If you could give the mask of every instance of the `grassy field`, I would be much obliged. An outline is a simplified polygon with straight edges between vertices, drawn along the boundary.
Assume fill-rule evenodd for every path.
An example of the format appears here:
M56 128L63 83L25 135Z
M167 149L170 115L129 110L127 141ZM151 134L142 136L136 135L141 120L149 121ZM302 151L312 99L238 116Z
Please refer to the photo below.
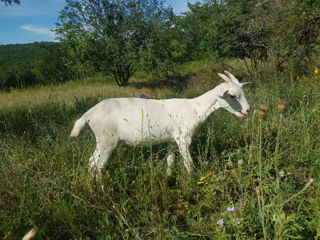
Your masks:
M87 126L78 139L70 139L69 135L74 121L89 108L105 97L126 96L139 96L140 92L156 98L195 96L214 86L219 81L208 64L202 69L198 66L189 66L195 73L189 74L190 83L179 89L147 85L137 79L130 87L118 88L113 84L90 80L69 83L59 86L0 93L0 239L21 239L31 228L37 231L35 239L229 239L318 239L320 235L320 168L318 83L309 78L296 84L279 82L273 77L267 84L261 79L244 79L254 83L245 89L247 99L253 108L249 117L239 119L223 110L216 111L199 129L193 140L190 152L195 162L192 174L188 176L178 153L172 176L166 176L166 144L151 146L128 147L123 144L116 149L103 172L103 188L90 179L87 172L88 159L94 150L95 142L92 132ZM279 101L285 101L284 113L279 112L278 105ZM265 117L258 117L262 106L267 108ZM208 76L214 78L211 84L208 80ZM182 71L181 82L186 74Z

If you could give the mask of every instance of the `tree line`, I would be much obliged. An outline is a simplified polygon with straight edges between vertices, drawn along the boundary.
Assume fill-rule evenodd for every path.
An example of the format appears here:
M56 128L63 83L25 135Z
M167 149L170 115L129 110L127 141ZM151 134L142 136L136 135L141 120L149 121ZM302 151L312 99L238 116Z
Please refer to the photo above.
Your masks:
M71 78L82 78L100 72L112 75L119 86L127 85L131 76L137 71L168 73L180 65L187 62L206 59L217 62L227 59L234 58L243 60L249 72L257 71L266 61L271 67L271 71L289 73L294 77L310 74L319 60L320 26L320 0L208 0L192 4L188 3L188 11L179 15L174 14L171 7L166 7L164 1L158 0L67 0L65 8L61 12L55 28L55 33L60 43L48 51L42 62L48 64L42 66L44 71L50 72L50 76L46 81L64 82Z

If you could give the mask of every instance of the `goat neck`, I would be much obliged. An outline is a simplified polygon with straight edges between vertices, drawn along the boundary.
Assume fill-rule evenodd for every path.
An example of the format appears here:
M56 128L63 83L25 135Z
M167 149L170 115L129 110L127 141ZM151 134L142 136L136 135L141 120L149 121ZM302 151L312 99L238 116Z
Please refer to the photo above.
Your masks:
M223 96L224 93L228 90L228 86L227 83L222 83L213 89L207 92L200 96L193 99L194 103L194 107L197 112L199 116L198 118L200 122L201 122L205 121L208 116L213 112L219 108L218 103L217 103L219 98Z

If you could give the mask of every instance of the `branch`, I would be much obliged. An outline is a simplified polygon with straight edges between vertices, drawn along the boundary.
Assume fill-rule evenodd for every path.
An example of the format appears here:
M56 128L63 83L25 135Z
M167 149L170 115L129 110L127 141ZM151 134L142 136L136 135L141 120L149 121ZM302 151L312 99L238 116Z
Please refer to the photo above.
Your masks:
M18 5L20 5L20 0L1 0L1 2L4 2L7 7L9 3L10 6L12 3L13 2Z

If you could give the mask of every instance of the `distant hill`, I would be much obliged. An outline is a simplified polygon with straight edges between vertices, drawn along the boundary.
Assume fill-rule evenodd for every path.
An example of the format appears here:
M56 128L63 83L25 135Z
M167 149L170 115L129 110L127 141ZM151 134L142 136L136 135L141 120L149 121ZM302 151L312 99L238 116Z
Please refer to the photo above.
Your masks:
M22 44L18 44L0 45L0 66L7 65L16 65L20 66L25 65L32 65L33 62L37 60L47 51L59 43L51 42L33 42L35 43Z

